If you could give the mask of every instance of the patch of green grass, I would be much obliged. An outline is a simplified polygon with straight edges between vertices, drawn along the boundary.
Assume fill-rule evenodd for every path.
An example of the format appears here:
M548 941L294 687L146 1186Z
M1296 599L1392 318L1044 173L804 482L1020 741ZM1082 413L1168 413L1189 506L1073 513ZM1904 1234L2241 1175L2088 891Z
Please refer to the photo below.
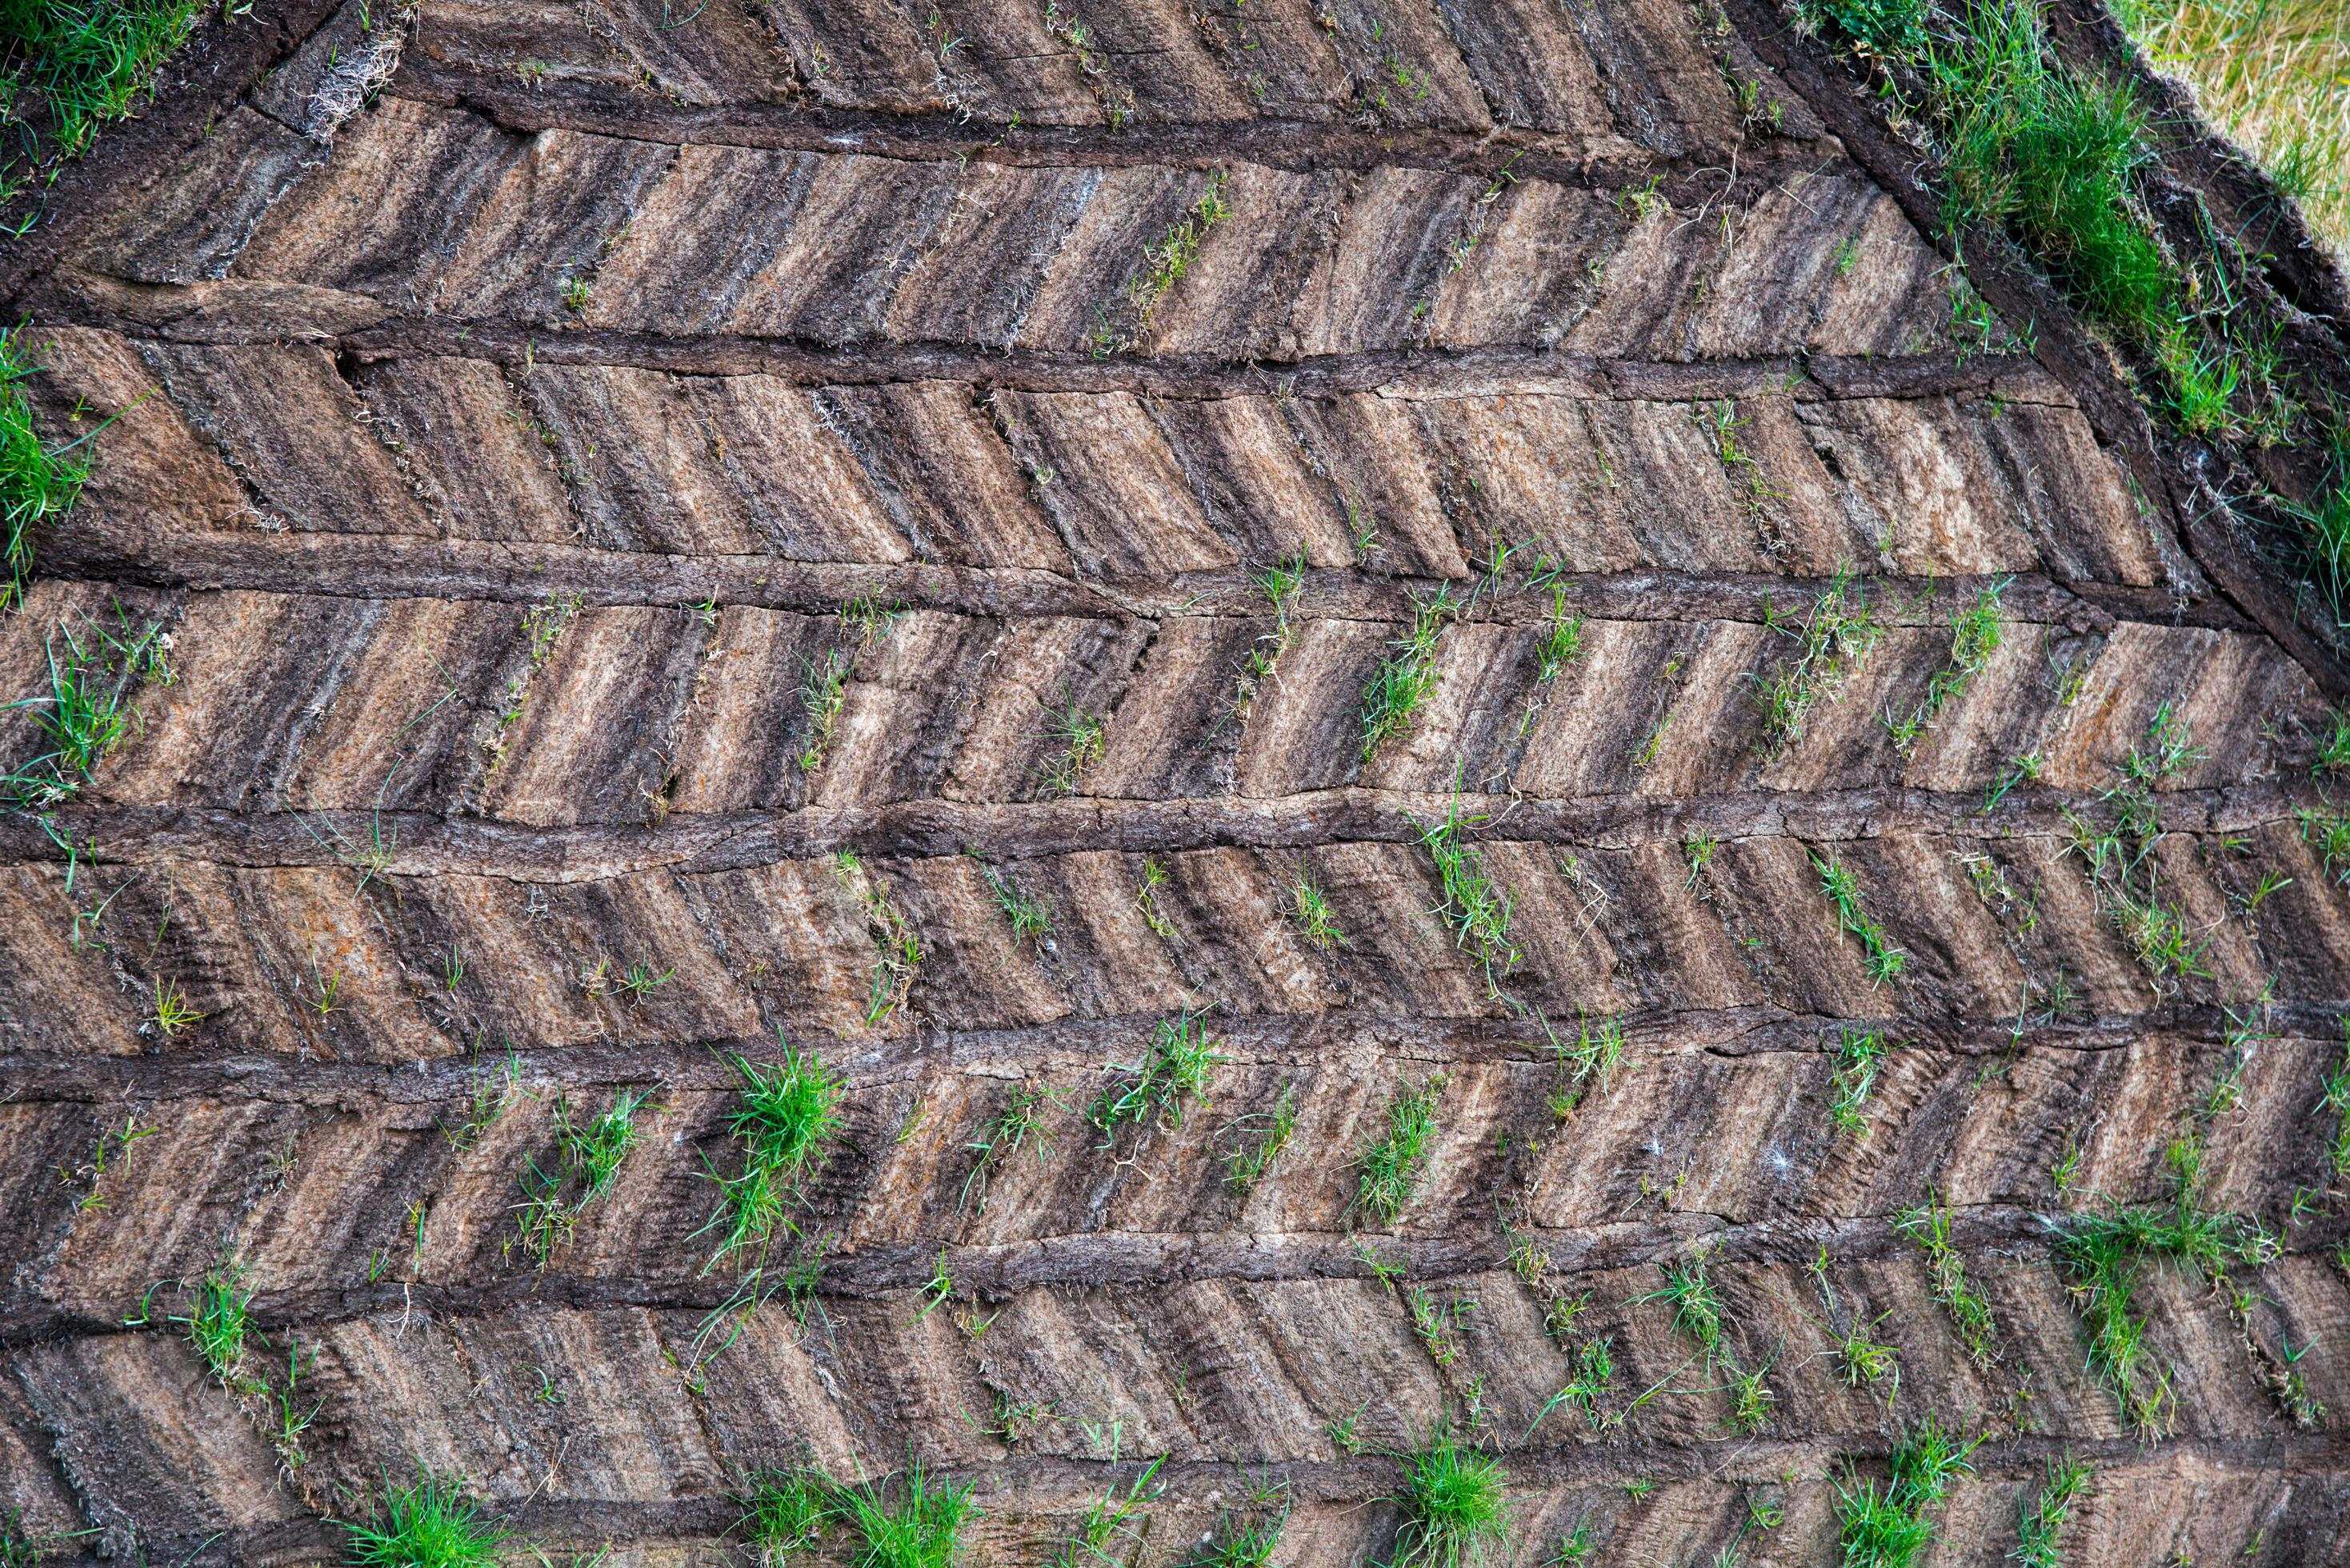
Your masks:
M1301 554L1285 563L1277 563L1260 574L1252 574L1248 580L1268 597L1275 618L1273 629L1259 636L1244 659L1239 702L1244 712L1260 684L1273 677L1279 663L1295 641L1295 628L1290 614L1303 586L1305 564Z
M252 1292L245 1286L244 1268L225 1258L212 1267L197 1283L188 1317L174 1320L182 1324L189 1340L214 1377L226 1386L234 1386L244 1360Z
M1443 919L1454 936L1456 949L1471 956L1484 970L1490 994L1499 996L1499 980L1516 965L1521 953L1509 936L1514 898L1488 874L1482 853L1466 838L1467 830L1487 820L1483 815L1463 817L1457 794L1442 820L1428 826L1413 821L1438 869L1444 902L1432 912Z
M1662 1301L1673 1307L1672 1329L1689 1334L1710 1358L1720 1352L1726 1309L1710 1275L1711 1252L1700 1251L1672 1263L1659 1265L1664 1281L1658 1290L1632 1299L1631 1304Z
M1880 1030L1863 1030L1848 1025L1842 1027L1835 1050L1836 1064L1832 1079L1830 1119L1837 1130L1863 1142L1867 1138L1869 1127L1864 1110L1876 1085L1883 1061L1892 1049Z
M740 1250L765 1247L791 1205L799 1201L804 1180L819 1168L846 1125L841 1107L846 1079L828 1071L813 1050L803 1052L783 1041L783 1062L763 1070L738 1054L729 1057L739 1080L739 1104L729 1118L729 1130L744 1144L743 1168L737 1176L723 1179L720 1208L704 1229L721 1231L721 1241L712 1265Z
M15 0L0 11L0 124L41 127L59 154L74 158L86 151L102 127L131 116L151 93L156 74L164 60L183 44L205 6L202 0Z
M1270 1568L1289 1513L1286 1506L1271 1517L1243 1521L1222 1520L1210 1540L1192 1556L1186 1560L1186 1568Z
M99 764L121 745L140 723L135 697L140 686L151 677L168 685L174 679L166 659L161 623L152 621L141 630L119 606L112 629L85 614L79 628L61 622L46 640L47 692L14 701L4 710L27 712L47 749L12 768L0 783L5 803L36 810L73 795L92 778Z
M1403 1482L1392 1498L1402 1516L1395 1554L1388 1568L1459 1568L1485 1562L1489 1553L1505 1548L1512 1524L1507 1473L1499 1459L1468 1446L1451 1429L1440 1427L1426 1450L1402 1457Z
M1765 626L1796 640L1798 651L1794 660L1757 685L1767 743L1773 755L1801 738L1811 709L1864 661L1881 632L1866 604L1865 591L1855 581L1851 564L1842 563L1810 610L1798 618L1781 617L1764 601Z
M910 923L889 900L887 882L869 873L855 852L842 848L833 857L835 877L858 902L877 954L864 1022L874 1027L887 1021L905 1005L923 959L920 942Z
M1112 1546L1122 1538L1140 1543L1144 1535L1132 1522L1145 1502L1156 1498L1161 1489L1153 1483L1164 1459L1156 1459L1128 1481L1123 1494L1115 1486L1090 1503L1072 1539L1048 1560L1048 1568L1082 1568L1094 1562L1117 1565L1122 1561Z
M1243 1196L1253 1191L1273 1168L1294 1136L1297 1118L1297 1098L1295 1082L1284 1082L1270 1111L1236 1120L1228 1130L1244 1129L1243 1138L1224 1155L1227 1184Z
M2327 1140L2328 1159L2336 1179L2350 1175L2350 1018L2343 1023L2345 1038L2342 1060L2321 1078L2322 1096L2319 1108L2332 1113L2335 1120Z
M36 531L70 513L88 475L88 461L72 455L81 441L53 445L44 441L36 426L25 384L39 367L25 348L26 327L0 329L0 612L20 605L34 568ZM11 12L48 10L20 3Z
M752 1472L746 1479L746 1490L740 1500L743 1510L734 1525L769 1568L777 1568L793 1554L817 1542L839 1516L832 1481L812 1466L784 1470Z
M146 1020L167 1039L175 1038L209 1015L193 1008L178 981L159 977L154 980L152 1001Z
M1927 1202L1900 1212L1894 1220L1894 1229L1918 1245L1927 1257L1935 1287L1934 1300L1944 1308L1972 1361L1986 1369L1999 1358L1997 1327L1988 1301L1971 1286L1961 1257L1951 1242L1951 1216L1947 1203L1930 1191Z
M1557 1065L1565 1080L1549 1093L1548 1105L1555 1117L1562 1122L1571 1115L1595 1083L1604 1092L1627 1049L1621 1013L1604 1013L1596 1020L1586 1012L1580 1017L1578 1033L1573 1044L1551 1031L1546 1020L1539 1020L1550 1042Z
M900 1475L853 1488L837 1488L834 1501L839 1517L860 1539L854 1568L952 1568L962 1552L963 1533L980 1512L971 1487L935 1478L918 1463Z
M831 742L846 701L846 684L854 659L846 649L835 648L805 661L799 696L807 722L807 735L795 761L803 772L812 772L820 765Z
M1051 794L1063 796L1075 794L1087 770L1098 762L1106 747L1105 720L1083 708L1073 696L1066 694L1059 707L1047 709L1049 720L1045 738L1057 749L1041 767L1043 785Z
M1898 746L1906 752L1954 700L1962 695L2002 644L2005 623L2002 607L2002 596L2012 578L2001 577L1978 591L1971 604L1952 618L1950 650L1945 664L1929 680L1926 695L1909 713L1893 725Z
M1358 1175L1357 1207L1384 1224L1392 1226L1410 1199L1423 1173L1438 1131L1435 1111L1445 1081L1440 1074L1417 1085L1407 1085L1388 1102L1380 1129L1358 1153L1354 1163Z
M1431 595L1414 597L1412 625L1406 636L1389 644L1393 651L1382 663L1365 693L1362 705L1360 759L1367 763L1386 742L1409 731L1437 686L1436 659L1442 628L1462 607L1446 585Z
M1891 943L1882 927L1870 917L1863 901L1857 878L1832 854L1825 857L1806 851L1821 877L1821 888L1837 910L1840 929L1858 940L1864 950L1866 969L1873 984L1881 985L1903 972L1909 957L1906 950Z
M1299 929L1316 947L1327 950L1335 944L1345 945L1347 940L1324 891L1308 872L1301 869L1291 888L1287 909Z
M1565 592L1564 585L1553 585L1551 612L1536 646L1536 683L1548 683L1580 657L1586 617L1579 613L1570 616L1565 610Z
M1052 1139L1045 1123L1047 1108L1066 1109L1059 1096L1051 1088L1030 1088L1017 1092L1001 1111L986 1121L966 1147L975 1151L977 1158L962 1187L958 1207L983 1214L987 1195L993 1179L1020 1150L1034 1142L1040 1159L1049 1153Z
M1930 1415L1906 1432L1891 1456L1889 1480L1882 1485L1850 1475L1835 1488L1843 1568L1908 1568L1934 1540L1934 1529L1926 1512L1942 1504L1951 1480L1972 1470L1967 1459L1977 1443L1962 1443Z
M1133 905L1142 916L1148 928L1163 941L1177 941L1178 932L1161 907L1159 898L1159 890L1168 884L1169 875L1164 866L1155 856L1145 856L1141 879Z
M2011 1557L2027 1568L2063 1568L2061 1537L2077 1501L2085 1494L2093 1474L2092 1466L2068 1454L2049 1459L2043 1484L2019 1510L2020 1543Z
M1011 928L1014 947L1025 940L1040 947L1048 945L1052 929L1052 906L1040 896L1025 891L1008 875L974 855L971 856L995 905Z
M525 1252L543 1269L552 1253L566 1242L585 1210L608 1191L629 1155L642 1143L643 1134L635 1122L650 1099L647 1091L620 1090L610 1107L583 1122L576 1120L568 1098L558 1098L553 1109L556 1143L552 1170L541 1168L535 1158L527 1160L521 1184L525 1200L519 1220L520 1237Z
M459 1480L422 1471L414 1486L387 1488L380 1510L367 1521L345 1522L350 1561L358 1568L498 1568L499 1549L513 1532L487 1517L463 1494Z
M1155 1118L1161 1127L1180 1127L1191 1098L1204 1100L1216 1068L1229 1061L1204 1026L1205 1012L1186 1010L1176 1017L1159 1021L1149 1050L1141 1063L1112 1065L1113 1083L1104 1089L1088 1112L1088 1119L1107 1136L1113 1138L1119 1127Z
M1770 1410L1776 1401L1775 1394L1767 1384L1767 1374L1776 1355L1752 1368L1742 1368L1725 1353L1721 1358L1731 1406L1730 1422L1742 1434L1752 1435L1766 1428L1770 1423Z

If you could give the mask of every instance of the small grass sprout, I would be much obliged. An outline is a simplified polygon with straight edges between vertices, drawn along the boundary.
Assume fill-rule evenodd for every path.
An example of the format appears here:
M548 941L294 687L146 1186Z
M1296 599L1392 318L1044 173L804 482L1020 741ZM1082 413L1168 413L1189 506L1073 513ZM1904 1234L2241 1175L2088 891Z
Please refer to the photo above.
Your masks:
M1434 1111L1445 1082L1440 1074L1417 1085L1407 1085L1389 1102L1378 1134L1357 1154L1355 1164L1358 1175L1357 1207L1384 1224L1392 1225L1408 1204L1423 1173L1438 1132Z
M1292 918L1305 936L1318 948L1327 951L1333 945L1346 945L1347 939L1335 916L1325 891L1306 871L1300 870L1291 888L1287 908Z
M1019 1152L1034 1141L1040 1160L1049 1153L1052 1139L1045 1120L1048 1107L1066 1109L1058 1094L1050 1088L1041 1087L1019 1090L999 1113L987 1120L966 1147L978 1156L962 1189L958 1208L983 1214L993 1181Z
M1236 1120L1227 1130L1242 1134L1235 1145L1225 1153L1226 1184L1243 1196L1251 1193L1273 1168L1295 1135L1297 1118L1297 1096L1295 1082L1284 1082L1269 1111Z
M1409 731L1437 685L1436 659L1442 628L1462 607L1446 585L1431 595L1414 597L1412 625L1405 636L1390 644L1391 651L1374 676L1362 700L1360 761L1368 762L1388 741Z
M1837 1130L1860 1141L1866 1141L1870 1128L1864 1110L1877 1081L1883 1061L1891 1050L1880 1030L1863 1030L1848 1025L1842 1027L1835 1049L1836 1065L1832 1078L1831 1121Z
M1883 928L1870 917L1863 900L1857 877L1832 853L1825 857L1806 851L1821 879L1822 891L1835 908L1840 929L1859 941L1864 950L1864 966L1873 984L1881 985L1903 972L1910 955L1891 942Z
M1484 971L1490 994L1499 995L1498 981L1517 964L1521 953L1509 936L1515 898L1489 874L1482 853L1466 836L1467 830L1484 822L1484 816L1463 816L1457 794L1442 820L1426 826L1412 821L1436 866L1444 901L1430 912L1442 919L1454 937L1456 950L1469 954Z
M1926 1256L1934 1284L1934 1298L1943 1308L1976 1366L1988 1369L2000 1356L1996 1326L1989 1302L1970 1284L1961 1257L1951 1242L1951 1213L1945 1200L1929 1191L1926 1202L1900 1212L1893 1221L1895 1231L1916 1243Z
M2089 1464L2069 1454L2049 1459L2043 1485L2020 1507L2018 1549L2010 1555L2025 1568L2063 1568L2061 1537L2076 1503L2086 1492L2094 1471Z
M647 1091L622 1090L606 1110L583 1121L577 1120L567 1098L557 1098L553 1112L556 1143L553 1169L542 1169L534 1159L527 1163L522 1183L525 1199L520 1225L525 1251L543 1267L556 1248L565 1242L585 1210L610 1190L627 1157L644 1141L637 1120L650 1098Z
M991 898L1010 927L1014 947L1024 940L1041 948L1049 945L1053 925L1052 906L1042 897L1024 889L1011 876L974 856L974 861Z
M242 1266L225 1258L214 1265L197 1282L189 1316L173 1320L182 1324L190 1341L213 1376L225 1386L236 1387L235 1378L243 1365L248 1325L248 1309L254 1294L247 1287Z
M1663 1301L1673 1308L1673 1330L1688 1334L1710 1357L1720 1352L1726 1309L1709 1273L1711 1254L1701 1250L1672 1263L1659 1265L1664 1281L1658 1290L1632 1299L1632 1304Z
M1155 1118L1160 1127L1180 1127L1190 1099L1204 1099L1216 1068L1229 1061L1205 1029L1205 1012L1187 1009L1174 1018L1162 1019L1155 1025L1149 1048L1141 1062L1131 1065L1112 1065L1115 1081L1103 1090L1088 1112L1088 1119L1106 1135L1113 1138L1119 1127Z
M1075 794L1086 772L1102 757L1106 745L1105 720L1083 708L1071 694L1065 694L1060 707L1047 709L1049 719L1045 737L1056 750L1042 766L1043 784L1050 794L1065 796Z
M1757 687L1768 746L1774 755L1802 737L1811 709L1863 663L1881 631L1866 604L1865 591L1854 581L1854 568L1849 562L1838 564L1828 587L1818 596L1810 610L1797 620L1781 618L1765 603L1765 625L1797 640L1795 659Z

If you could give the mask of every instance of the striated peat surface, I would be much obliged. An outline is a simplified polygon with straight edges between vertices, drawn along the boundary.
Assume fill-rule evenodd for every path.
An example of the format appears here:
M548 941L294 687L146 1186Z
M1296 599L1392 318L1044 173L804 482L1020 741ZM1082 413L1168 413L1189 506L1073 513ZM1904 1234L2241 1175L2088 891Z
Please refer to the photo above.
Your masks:
M920 1467L974 1490L962 1562L1237 1564L1235 1532L1278 1524L1278 1563L1387 1563L1414 1547L1405 1465L1447 1441L1494 1458L1508 1481L1494 1563L1835 1563L1902 1445L1935 1427L1976 1445L1923 1518L1938 1566L2007 1561L2067 1456L2089 1469L2042 1563L2336 1563L2350 1554L2349 829L2333 796L2342 670L2214 578L2146 443L2030 321L1987 304L1934 233L1912 169L1836 132L1882 112L1775 12L1658 0L504 3L263 5L247 67L156 108L5 281L40 347L40 421L96 462L0 647L1 763L52 753L61 678L136 715L0 835L0 1519L57 1562L286 1565L332 1561L388 1489L442 1477L546 1552L666 1567L778 1554L742 1517L763 1476L814 1465L841 1482ZM844 1526L807 1548L827 1563L866 1550ZM814 1119L757 1120L778 1083Z

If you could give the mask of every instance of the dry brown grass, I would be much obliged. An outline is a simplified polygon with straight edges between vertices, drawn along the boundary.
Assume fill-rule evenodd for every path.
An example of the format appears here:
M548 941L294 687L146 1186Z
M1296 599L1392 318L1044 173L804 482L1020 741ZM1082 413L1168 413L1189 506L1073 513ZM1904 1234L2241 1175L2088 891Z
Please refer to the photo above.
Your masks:
M2192 84L2207 118L2258 156L2284 188L2300 199L2314 228L2340 252L2350 251L2350 5L2342 0L2116 0L2116 8L2158 67Z

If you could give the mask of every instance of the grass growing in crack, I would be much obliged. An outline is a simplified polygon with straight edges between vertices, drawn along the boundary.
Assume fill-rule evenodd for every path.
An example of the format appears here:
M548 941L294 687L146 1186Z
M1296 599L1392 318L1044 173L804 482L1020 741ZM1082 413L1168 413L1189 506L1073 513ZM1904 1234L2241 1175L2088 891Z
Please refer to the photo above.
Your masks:
M1132 1522L1145 1502L1154 1500L1163 1489L1154 1483L1164 1457L1150 1461L1140 1472L1129 1480L1122 1494L1115 1486L1091 1502L1072 1538L1047 1561L1047 1568L1080 1568L1090 1563L1118 1564L1122 1560L1111 1549L1121 1537L1140 1543L1143 1536Z
M1040 1160L1049 1152L1051 1140L1045 1123L1047 1108L1066 1109L1063 1100L1050 1088L1031 1088L1017 1092L1000 1112L986 1121L966 1147L975 1152L977 1158L961 1190L958 1208L983 1214L987 1195L995 1178L1023 1148L1034 1142Z
M1292 887L1286 907L1292 918L1305 936L1317 947L1326 950L1335 944L1343 945L1347 941L1323 889L1306 871L1300 870Z
M1288 562L1276 564L1261 575L1252 574L1248 580L1268 597L1274 615L1274 629L1258 637L1244 659L1239 701L1244 711L1260 684L1273 677L1281 659L1293 644L1296 631L1290 614L1304 582L1304 564L1302 553Z
M1775 1358L1775 1355L1752 1369L1740 1367L1726 1355L1722 1356L1727 1389L1731 1397L1731 1424L1741 1433L1750 1435L1764 1430L1770 1424L1770 1410L1776 1401L1775 1395L1767 1383L1767 1374Z
M1461 607L1447 586L1440 586L1434 594L1414 597L1412 626L1406 636L1390 643L1391 653L1381 664L1365 693L1362 703L1360 759L1367 763L1386 742L1409 730L1437 685L1436 659L1441 630Z
M1053 925L1051 905L1045 899L1022 888L1011 877L973 855L972 858L994 904L1009 924L1014 948L1024 940L1040 947L1048 946Z
M1889 941L1883 928L1869 916L1864 903L1856 877L1832 854L1826 857L1806 851L1820 877L1822 891L1835 908L1841 929L1859 941L1864 950L1866 969L1873 984L1881 985L1903 972L1910 955Z
M70 158L83 153L103 126L130 117L150 97L157 69L183 42L206 7L202 0L96 0L92 3L13 5L0 22L0 122L24 127L36 111L57 153Z
M889 900L887 882L868 873L857 855L846 848L837 852L832 862L836 878L859 903L877 957L870 979L870 992L864 1018L869 1027L884 1023L905 1005L923 959L920 944L911 926Z
M1131 1065L1114 1064L1110 1070L1116 1076L1089 1109L1088 1119L1108 1137L1114 1138L1118 1127L1155 1118L1159 1127L1181 1127L1190 1099L1204 1099L1216 1068L1228 1061L1204 1026L1205 1012L1186 1010L1175 1018L1160 1020L1154 1028L1150 1047L1141 1062Z
M799 695L807 721L807 736L795 760L802 772L813 772L822 763L845 706L847 680L854 658L846 649L835 648L805 661Z
M1774 755L1801 738L1811 710L1862 663L1880 635L1880 628L1867 607L1865 591L1855 583L1852 565L1842 562L1809 612L1798 618L1781 618L1765 600L1765 625L1797 640L1796 659L1758 687L1768 745Z
M951 1568L962 1552L963 1533L980 1512L971 1486L939 1480L918 1463L898 1476L852 1488L836 1488L833 1501L838 1518L858 1534L861 1545L853 1561L857 1568Z
M1596 1022L1587 1012L1579 1019L1578 1034L1572 1044L1551 1030L1545 1019L1537 1018L1549 1040L1556 1064L1565 1080L1549 1093L1547 1103L1555 1119L1565 1121L1577 1107L1595 1083L1604 1092L1626 1049L1621 1013L1601 1014Z
M1916 1243L1926 1256L1934 1283L1934 1299L1944 1309L1971 1359L1981 1367L1989 1368L1999 1357L1997 1328L1989 1302L1970 1285L1960 1256L1950 1241L1951 1216L1946 1201L1929 1192L1927 1202L1900 1212L1893 1220L1895 1230Z
M1388 1102L1379 1132L1358 1153L1354 1163L1358 1175L1357 1207L1391 1227L1409 1200L1422 1175L1437 1133L1435 1108L1445 1082L1440 1074L1417 1085L1406 1085Z
M348 1536L349 1560L359 1568L497 1568L500 1548L512 1532L484 1515L464 1495L458 1479L421 1471L413 1486L388 1487L379 1511L368 1520L342 1524Z
M88 473L88 462L71 455L78 441L53 446L41 440L24 386L38 367L25 350L24 327L0 328L0 612L20 605L34 567L36 532L71 512Z
M2336 1178L2350 1176L2350 1019L2344 1022L2345 1039L2341 1061L2321 1078L2320 1109L2332 1113L2335 1120L2326 1145L2332 1171Z
M739 1104L729 1118L729 1129L744 1146L743 1169L736 1176L723 1179L720 1208L702 1230L719 1230L722 1239L711 1266L739 1251L764 1247L800 1196L803 1181L819 1168L846 1124L841 1108L845 1079L828 1071L813 1050L803 1052L785 1043L783 1062L764 1070L738 1054L729 1057L739 1080Z
M1482 853L1466 838L1466 830L1487 820L1483 815L1463 817L1457 794L1442 821L1425 826L1412 821L1436 865L1444 901L1433 913L1442 919L1454 936L1456 950L1468 953L1483 968L1491 995L1499 995L1498 981L1517 964L1521 953L1509 936L1514 898L1488 874Z
M1186 1562L1185 1568L1270 1568L1289 1513L1285 1503L1279 1513L1270 1518L1244 1521L1223 1520L1200 1551Z
M1103 719L1081 707L1073 695L1065 694L1060 707L1046 709L1049 718L1045 738L1058 749L1041 768L1044 786L1052 794L1066 796L1075 794L1086 771L1100 759L1106 746L1106 726Z
M1835 1051L1836 1065L1832 1078L1831 1121L1837 1130L1865 1142L1869 1131L1865 1107L1876 1085L1883 1061L1891 1050L1881 1031L1859 1029L1847 1025L1841 1030Z
M733 1527L747 1539L764 1564L779 1565L793 1553L816 1543L838 1517L833 1484L827 1477L811 1466L782 1470L751 1472L740 1501L743 1511Z
M520 1237L525 1251L542 1270L555 1251L567 1242L580 1218L590 1205L608 1192L628 1156L643 1142L643 1134L635 1123L650 1098L646 1091L622 1090L607 1110L583 1121L577 1120L567 1098L557 1098L553 1112L556 1143L552 1169L543 1169L533 1158L527 1161L521 1183L525 1199L519 1222Z
M1951 702L1963 694L2002 644L2005 623L2002 607L2002 596L2012 578L2001 577L1978 591L1970 606L1952 618L1950 647L1945 665L1929 679L1926 694L1904 719L1887 721L1898 749L1906 753Z
M1710 1358L1721 1350L1725 1309L1719 1293L1709 1274L1711 1253L1700 1251L1670 1264L1659 1264L1664 1281L1658 1290L1632 1299L1630 1305L1660 1301L1673 1306L1672 1329L1689 1334Z
M0 784L6 804L36 809L74 794L92 777L98 765L129 737L140 721L134 694L151 676L169 684L173 678L166 661L161 623L151 622L141 631L118 606L116 628L110 628L85 614L80 629L62 622L46 640L47 691L42 695L17 700L3 709L28 713L47 750L11 769Z
M1461 1568L1483 1562L1489 1553L1505 1546L1510 1532L1511 1514L1507 1473L1499 1459L1471 1447L1448 1428L1440 1427L1424 1450L1402 1457L1403 1479L1392 1499L1403 1516L1390 1568Z
M1163 864L1156 857L1145 856L1141 879L1133 905L1142 916L1146 926L1162 940L1173 942L1177 940L1178 932L1159 902L1159 890L1169 883L1169 875Z
M232 1386L244 1360L252 1292L245 1286L243 1268L224 1258L198 1281L189 1315L181 1319L189 1340L214 1377L226 1386Z
M1218 170L1187 210L1167 227L1159 239L1146 245L1141 261L1126 282L1124 294L1131 326L1122 333L1104 315L1089 335L1090 349L1097 359L1135 348L1148 333L1156 306L1189 270L1208 234L1230 213L1224 195L1226 174Z
M175 1038L209 1015L192 1007L178 981L159 977L154 981L151 1004L147 1013L147 1021L167 1039Z
M1545 685L1580 657L1586 617L1579 613L1570 616L1565 609L1565 591L1563 585L1553 585L1551 612L1536 647L1536 681Z
M1224 1155L1227 1185L1243 1196L1251 1193L1273 1168L1294 1136L1297 1118L1297 1099L1295 1082L1284 1082L1270 1110L1236 1120L1227 1131L1241 1131L1241 1140Z
M1935 1532L1927 1511L1940 1505L1953 1479L1972 1472L1968 1458L1975 1443L1962 1443L1930 1415L1906 1432L1892 1454L1888 1481L1862 1480L1849 1472L1836 1487L1836 1508L1844 1568L1909 1568L1933 1542Z
M2094 1471L2090 1465L2068 1454L2049 1459L2043 1486L2019 1511L2020 1543L2011 1557L2027 1568L2062 1568L2061 1537L2077 1501L2085 1494Z

